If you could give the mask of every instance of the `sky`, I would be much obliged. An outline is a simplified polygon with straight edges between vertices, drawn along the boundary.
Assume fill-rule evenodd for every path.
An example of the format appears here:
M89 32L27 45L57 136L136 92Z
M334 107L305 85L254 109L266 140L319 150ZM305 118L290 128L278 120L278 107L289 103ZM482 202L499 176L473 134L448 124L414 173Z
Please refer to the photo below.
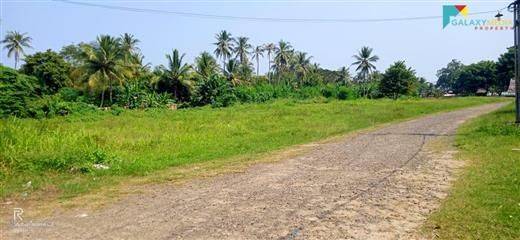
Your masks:
M496 60L513 42L513 30L483 31L468 27L449 26L443 30L441 18L422 20L373 22L309 22L253 21L194 17L154 12L136 12L85 6L50 0L0 0L0 38L4 38L5 32L13 30L26 33L32 38L32 49L27 50L28 54L49 49L58 51L66 44L92 41L100 34L120 35L126 32L133 34L141 41L139 46L147 61L154 65L166 64L165 55L175 48L186 55L186 60L190 62L203 51L213 52L216 33L222 30L230 31L234 37L247 35L254 46L282 40L289 41L296 50L308 52L321 67L329 69L338 69L343 66L348 66L355 60L351 57L363 46L369 46L380 59L376 64L378 70L383 71L395 61L403 60L421 76L432 82L436 81L436 72L454 58L468 64L484 60ZM252 0L248 1L228 0L155 0L150 1L136 0L75 0L81 2L117 6L205 14L261 18L376 19L433 16L442 16L442 4L467 4L470 13L489 11L494 12L470 17L492 19L497 10L506 7L510 1L438 1L368 0L364 1L332 0ZM14 66L14 60L7 58L7 51L2 49L0 61L3 65ZM265 73L268 64L266 58L261 60L260 71ZM504 18L513 18L510 12L503 9Z

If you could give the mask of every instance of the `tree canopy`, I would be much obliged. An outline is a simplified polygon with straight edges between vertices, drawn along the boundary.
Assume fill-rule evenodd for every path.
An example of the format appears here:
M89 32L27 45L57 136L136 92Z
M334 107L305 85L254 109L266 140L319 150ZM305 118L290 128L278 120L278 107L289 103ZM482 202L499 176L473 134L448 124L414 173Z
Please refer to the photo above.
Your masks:
M496 64L497 78L496 80L497 90L502 91L506 91L509 85L511 79L514 78L515 53L515 51L513 47L509 48L508 48L507 52L503 53L498 59L497 63Z
M413 69L409 67L407 67L404 61L397 61L388 68L383 75L380 84L380 90L383 95L387 97L390 97L395 99L402 95L408 95L412 94L416 90L417 84L417 78Z
M501 54L497 61L487 60L467 65L462 64L460 61L454 59L445 67L438 70L437 75L438 78L436 86L446 92L448 91L452 91L457 94L469 95L473 95L477 93L477 90L482 89L489 93L500 94L508 88L510 80L514 75L514 48L510 48L503 54Z
M40 82L42 92L48 94L57 92L60 88L70 84L70 80L69 75L71 68L70 64L66 62L61 55L49 49L44 52L39 52L25 57L25 64L21 68L21 72L25 74L35 76Z

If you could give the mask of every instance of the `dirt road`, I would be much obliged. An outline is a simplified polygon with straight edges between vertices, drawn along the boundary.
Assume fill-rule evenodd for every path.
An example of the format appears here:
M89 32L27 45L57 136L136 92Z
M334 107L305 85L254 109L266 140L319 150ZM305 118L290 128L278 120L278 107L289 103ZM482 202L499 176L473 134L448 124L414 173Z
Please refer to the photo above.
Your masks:
M404 239L413 238L418 227L446 194L454 172L462 163L452 159L453 152L446 148L442 151L433 151L430 144L438 139L450 140L457 127L465 120L496 109L505 104L491 104L417 119L344 138L333 142L313 144L309 153L275 163L258 164L248 169L245 173L229 174L213 178L192 181L182 186L153 186L143 194L128 197L101 210L80 215L76 212L38 220L50 226L10 227L7 232L8 239Z

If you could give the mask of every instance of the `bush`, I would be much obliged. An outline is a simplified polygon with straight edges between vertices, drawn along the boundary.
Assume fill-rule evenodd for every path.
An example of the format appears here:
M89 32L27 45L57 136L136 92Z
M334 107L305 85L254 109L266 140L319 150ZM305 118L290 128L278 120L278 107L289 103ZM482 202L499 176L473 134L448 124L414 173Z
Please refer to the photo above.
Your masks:
M379 89L379 82L375 82L360 83L356 84L351 87L351 90L354 96L354 98L362 98L360 97L372 99L383 97Z
M22 73L36 77L40 82L42 93L47 94L55 93L62 87L70 83L69 73L70 75L70 64L65 61L62 56L57 53L50 50L46 50L48 51L35 53L35 54L26 56L24 60L25 64L20 68Z
M352 99L357 99L359 96L355 89L343 86L339 86L332 84L313 86L307 86L300 88L296 88L290 85L282 84L278 84L274 85L270 84L257 84L259 85L245 86L240 86L235 89L235 94L238 100L243 103L253 102L256 103L260 103L279 98L309 99L322 97L329 98L336 98L341 100Z
M288 89L282 85L275 85L263 83L264 84L260 84L249 86L239 86L235 88L235 95L237 99L241 102L245 103L249 102L260 103L264 102L281 97L287 97L289 92L292 90Z
M197 106L202 106L210 104L213 107L224 107L232 105L237 99L235 95L232 87L230 83L224 77L215 74L208 78L204 78L197 82L196 89L192 97L191 101L192 105Z
M154 108L165 107L169 104L175 102L171 99L171 95L168 93L164 93L150 92L144 95L144 100L141 106L144 108Z
M119 116L124 110L123 108L119 107L114 105L114 106L111 107L111 111L112 115L117 116Z
M2 66L0 66L0 116L3 117L10 115L21 117L26 117L28 114L27 107L29 102L36 98L36 94L38 91L38 79L19 73L16 70Z
M93 105L82 102L72 102L64 101L57 93L56 95L48 95L33 101L28 104L28 117L41 118L59 116L63 116L75 113L79 114L83 114L96 111L97 107Z
M317 86L307 86L299 89L297 89L295 97L299 99L307 99L320 97L322 96L321 87Z
M265 76L258 76L254 75L256 76L252 76L250 82L255 85L267 85L269 81L269 79Z
M353 95L353 91L346 87L342 86L338 88L337 98L341 100L345 100L349 98L349 96Z
M72 102L78 101L82 101L83 99L81 98L83 94L83 92L74 88L65 87L61 89L60 89L58 93L62 100Z
M326 85L322 88L321 92L324 97L328 98L332 98L337 96L337 88L335 86L331 85Z
M153 91L146 86L143 82L138 81L134 82L126 83L122 88L118 88L117 94L118 105L126 107L130 109L141 108L151 108L164 107L169 104L173 102L169 93L158 93Z

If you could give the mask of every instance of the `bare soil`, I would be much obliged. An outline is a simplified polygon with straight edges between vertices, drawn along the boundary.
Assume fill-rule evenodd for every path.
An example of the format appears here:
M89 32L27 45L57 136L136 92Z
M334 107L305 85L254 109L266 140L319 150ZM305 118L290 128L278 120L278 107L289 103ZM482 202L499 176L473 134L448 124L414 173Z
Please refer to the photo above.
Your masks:
M9 226L4 235L9 239L408 239L421 237L417 231L429 214L438 207L440 200L448 196L450 184L464 162L453 158L455 151L451 145L456 128L467 119L495 110L504 103L476 107L429 116L342 138L308 145L312 150L296 156L291 156L274 163L262 163L251 166L244 173L230 173L214 177L190 181L181 185L169 184L157 184L149 186L138 194L133 194L100 209L94 210L78 208L40 219L25 219L22 226Z

